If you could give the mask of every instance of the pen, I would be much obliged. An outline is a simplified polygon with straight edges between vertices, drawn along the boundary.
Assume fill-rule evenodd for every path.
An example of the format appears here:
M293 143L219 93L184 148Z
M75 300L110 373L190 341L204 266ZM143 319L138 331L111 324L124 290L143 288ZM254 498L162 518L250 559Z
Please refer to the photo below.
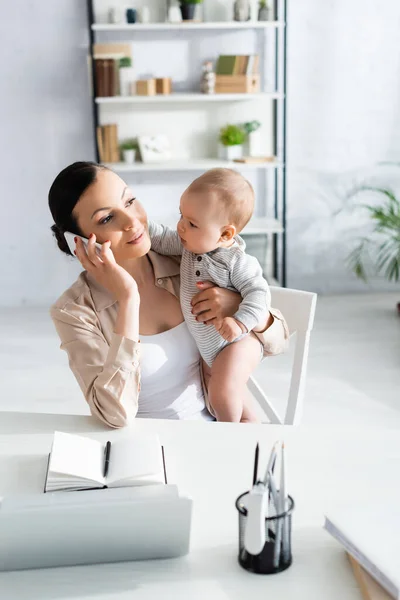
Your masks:
M274 468L277 452L277 447L279 443L280 442L275 442L275 443L272 449L269 459L265 473L263 482L265 486L266 484L267 486L268 477L269 473L273 471L273 466Z
M105 448L104 469L104 478L107 476L108 472L110 459L111 443L110 441L107 441Z
M255 486L257 482L258 463L259 455L259 445L257 442L255 453L254 465L253 478L253 486Z
M289 552L289 517L285 516L283 519L283 540L282 538L283 546L283 559L286 560ZM283 480L283 491L284 489L282 500L282 511L286 512L288 508L288 501L286 493L286 475L285 471L284 450L284 444L282 447L282 458Z
M274 550L274 567L278 568L280 560L281 550L281 545L283 545L283 553L285 556L285 547L286 543L285 534L285 529L286 517L277 520L276 534ZM286 510L285 470L284 459L284 443L282 443L281 453L280 476L279 503L279 507L278 514L283 514Z

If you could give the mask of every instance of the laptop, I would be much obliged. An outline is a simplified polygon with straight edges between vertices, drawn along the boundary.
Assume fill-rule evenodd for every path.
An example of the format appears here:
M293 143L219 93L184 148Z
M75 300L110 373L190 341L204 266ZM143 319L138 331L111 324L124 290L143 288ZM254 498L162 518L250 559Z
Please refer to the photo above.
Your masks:
M56 492L40 495L34 494L0 499L0 571L4 571L102 563L180 557L189 552L192 500L188 497L179 496L177 487L173 485L156 485L139 488L127 488L92 490L75 492Z

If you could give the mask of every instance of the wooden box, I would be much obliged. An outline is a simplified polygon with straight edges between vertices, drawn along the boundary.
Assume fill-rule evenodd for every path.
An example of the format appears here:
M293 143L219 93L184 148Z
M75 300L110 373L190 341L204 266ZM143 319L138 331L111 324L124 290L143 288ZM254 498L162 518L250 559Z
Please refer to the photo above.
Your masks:
M215 92L218 93L257 93L260 89L260 74L254 75L216 75L216 79Z
M154 79L146 79L144 80L137 80L136 85L136 94L142 96L152 96L156 94L156 80Z
M172 82L171 78L157 78L156 81L156 93L166 95L171 94L172 88Z

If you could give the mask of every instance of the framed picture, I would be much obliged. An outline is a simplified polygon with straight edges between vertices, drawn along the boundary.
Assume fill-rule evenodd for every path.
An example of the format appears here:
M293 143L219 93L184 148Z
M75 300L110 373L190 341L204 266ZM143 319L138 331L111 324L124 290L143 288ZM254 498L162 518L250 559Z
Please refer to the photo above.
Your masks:
M138 136L138 142L141 158L144 163L150 163L166 161L171 159L171 153L169 141L167 137L163 135L156 136Z

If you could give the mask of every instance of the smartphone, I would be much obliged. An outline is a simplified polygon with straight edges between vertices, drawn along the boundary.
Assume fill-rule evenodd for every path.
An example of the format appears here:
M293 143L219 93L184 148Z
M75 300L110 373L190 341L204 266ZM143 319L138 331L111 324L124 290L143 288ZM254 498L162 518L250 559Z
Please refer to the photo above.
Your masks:
M76 245L74 239L75 237L79 237L84 243L85 247L85 249L87 249L87 245L88 239L82 236L68 232L64 232L64 235L72 255L74 255L74 251L76 247ZM101 245L97 243L96 242L95 246L97 254L100 256Z

